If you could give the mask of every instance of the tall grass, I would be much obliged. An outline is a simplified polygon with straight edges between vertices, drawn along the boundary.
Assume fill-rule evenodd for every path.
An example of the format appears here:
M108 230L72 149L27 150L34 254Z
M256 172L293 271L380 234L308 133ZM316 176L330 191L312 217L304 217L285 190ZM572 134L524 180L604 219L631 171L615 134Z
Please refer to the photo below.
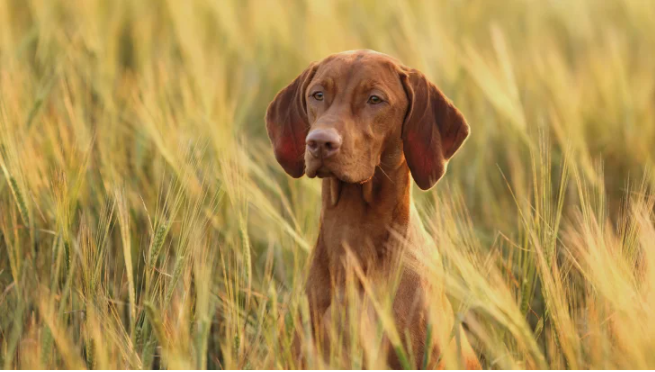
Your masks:
M311 62L345 49L369 48L388 53L425 72L464 112L474 133L433 192L414 191L415 203L435 241L443 270L433 267L454 306L455 325L435 329L449 338L463 321L485 368L655 368L655 175L653 171L655 140L655 6L647 1L394 1L254 1L8 0L0 2L0 366L7 368L298 368L292 347L294 335L309 333L307 299L302 295L306 264L318 232L320 185L315 179L290 180L275 162L264 128L264 109L275 93ZM380 357L380 329L396 332L388 321L388 298L371 299L382 325L361 329L352 324L348 346L322 358L304 336L301 349L308 367L386 367Z

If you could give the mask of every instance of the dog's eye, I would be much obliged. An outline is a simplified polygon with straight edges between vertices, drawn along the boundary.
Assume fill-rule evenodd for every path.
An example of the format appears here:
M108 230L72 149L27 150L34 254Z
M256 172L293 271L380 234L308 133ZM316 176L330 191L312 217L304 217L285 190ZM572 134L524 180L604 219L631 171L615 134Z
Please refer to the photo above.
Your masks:
M374 105L383 102L381 98L375 95L371 95L373 96L370 96L367 102Z
M318 101L322 101L324 97L324 96L323 92L319 92L321 91L317 92L316 92L312 95L314 99Z

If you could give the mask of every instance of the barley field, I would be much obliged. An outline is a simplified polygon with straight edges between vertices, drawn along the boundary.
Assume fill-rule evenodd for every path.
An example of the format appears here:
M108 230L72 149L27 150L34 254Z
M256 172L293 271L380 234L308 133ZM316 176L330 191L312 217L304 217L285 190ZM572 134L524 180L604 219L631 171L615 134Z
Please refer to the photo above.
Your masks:
M422 71L454 101L470 123L473 134L453 160L445 177L431 192L413 191L415 204L437 244L446 269L442 279L459 324L463 321L484 368L596 369L655 368L655 2L638 0L502 1L188 0L0 0L0 367L5 368L137 369L166 368L291 369L300 367L290 347L295 333L309 334L307 299L302 292L308 259L317 237L320 208L320 180L289 178L275 161L264 125L264 111L274 95L310 63L342 50L369 48L389 54ZM319 355L303 337L303 355L309 368L386 367L357 341L339 355ZM456 357L446 366L457 369Z

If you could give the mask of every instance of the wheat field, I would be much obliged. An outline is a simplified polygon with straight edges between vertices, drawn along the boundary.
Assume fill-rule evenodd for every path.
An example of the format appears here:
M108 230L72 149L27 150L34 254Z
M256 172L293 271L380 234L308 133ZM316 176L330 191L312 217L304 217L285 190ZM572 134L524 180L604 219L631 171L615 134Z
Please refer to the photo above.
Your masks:
M299 367L290 347L295 333L308 334L308 311L303 286L308 258L318 233L320 181L289 178L275 161L264 127L264 111L274 95L310 63L342 50L366 48L388 53L423 72L456 103L472 127L472 136L453 160L444 179L429 193L413 187L414 202L437 244L446 269L443 280L458 322L464 322L485 369L655 368L655 2L636 0L527 1L439 1L187 0L0 0L0 366L4 368L175 369L179 368L278 369ZM305 339L304 356L309 368L361 368L369 355L356 341L343 355L319 355Z

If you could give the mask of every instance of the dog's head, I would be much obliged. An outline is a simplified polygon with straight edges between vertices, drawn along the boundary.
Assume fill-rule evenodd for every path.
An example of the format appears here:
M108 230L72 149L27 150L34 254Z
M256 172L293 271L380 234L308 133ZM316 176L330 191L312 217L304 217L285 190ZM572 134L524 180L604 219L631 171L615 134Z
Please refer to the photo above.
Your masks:
M336 177L346 183L363 183L374 175L376 167L405 159L415 181L421 189L428 190L444 175L448 161L462 145L469 133L469 128L463 116L435 85L430 82L417 70L405 67L389 56L371 51L353 51L332 55L318 63L313 63L289 85L279 92L267 110L266 123L268 134L273 144L276 158L288 174L297 178L305 173L310 177Z

